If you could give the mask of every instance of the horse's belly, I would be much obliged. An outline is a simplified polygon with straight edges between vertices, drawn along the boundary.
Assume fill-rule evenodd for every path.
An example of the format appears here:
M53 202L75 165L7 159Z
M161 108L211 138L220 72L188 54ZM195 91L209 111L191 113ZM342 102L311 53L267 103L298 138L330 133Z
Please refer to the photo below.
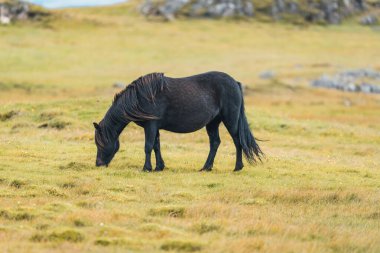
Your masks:
M218 111L217 108L196 108L199 106L195 106L194 108L187 110L184 108L176 108L176 110L170 111L168 112L163 120L161 125L161 129L167 130L172 132L183 133L188 133L196 131L204 127L218 115Z
M168 124L164 125L161 129L177 133L189 133L194 132L202 128L207 125L208 122L204 122L196 124L195 125L192 121L189 125L187 122L181 122L183 123L178 123Z

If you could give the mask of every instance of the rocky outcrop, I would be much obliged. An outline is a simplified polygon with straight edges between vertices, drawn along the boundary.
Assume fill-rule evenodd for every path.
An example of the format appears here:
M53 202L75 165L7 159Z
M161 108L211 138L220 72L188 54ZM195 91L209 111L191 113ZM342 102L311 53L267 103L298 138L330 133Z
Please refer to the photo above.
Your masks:
M338 24L346 17L362 12L366 10L366 5L365 0L311 0L307 1L287 0L274 0L272 4L272 14L273 18L277 19L281 19L286 14L301 16L306 21L315 23L319 23Z
M317 79L311 82L312 87L319 87L339 90L351 92L377 93L380 93L380 72L370 69L357 69L359 70L344 71L332 76L328 75L324 75Z
M22 1L12 0L14 1L8 1L0 3L0 24L7 25L14 21L21 20L34 19L38 18L42 16L46 16L49 15L45 12L38 10L34 10L30 4Z
M190 17L210 17L214 18L223 17L229 17L246 16L251 17L254 13L254 6L252 0L199 0L195 1L185 0L166 0L163 4L152 2L151 0L147 0L143 5L141 9L142 14L149 16L153 15L158 16L163 16L167 20L173 20L176 16L181 14Z
M274 18L272 19L279 20L294 17L302 18L306 22L317 23L338 24L344 19L349 16L361 13L370 8L380 8L373 2L368 3L364 0L274 0L263 3L256 0L167 0L156 2L153 0L146 0L141 9L142 13L147 16L161 16L168 20L173 20L176 16L199 17L210 17L214 18L223 17L250 17L254 16L254 7L255 3L261 7L256 10ZM366 18L365 23L369 23L375 20Z

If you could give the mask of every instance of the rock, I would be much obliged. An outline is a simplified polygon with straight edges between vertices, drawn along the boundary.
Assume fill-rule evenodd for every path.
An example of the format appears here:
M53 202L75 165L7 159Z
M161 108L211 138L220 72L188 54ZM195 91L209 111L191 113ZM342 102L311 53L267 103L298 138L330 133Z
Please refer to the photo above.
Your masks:
M351 15L360 13L368 9L369 10L380 7L380 5L372 1L360 0L272 0L262 5L258 11L262 12L266 15L270 15L275 19L287 18L290 16L298 16L302 18L307 22L320 23L337 24L341 23L343 19ZM226 17L238 17L243 16L248 17L252 17L255 11L254 7L254 3L260 0L144 0L146 1L141 8L141 13L146 16L154 15L163 17L168 20L172 20L179 15L190 17L209 17L213 18ZM293 21L298 19L291 18Z
M124 83L120 82L116 82L113 84L113 88L116 88L121 89L126 87L126 85Z
M12 21L17 20L25 20L29 18L34 17L37 15L42 14L46 15L46 13L43 13L31 12L29 3L24 2L15 0L13 1L0 2L0 23L6 25L11 23Z
M367 93L371 93L372 91L372 86L368 84L365 83L361 85L360 88L362 92Z
M311 82L311 86L316 87L320 87L340 90L350 92L376 93L380 93L380 72L370 69L359 69L357 70L343 71L333 76L323 75L319 78ZM373 83L369 83L369 80L373 81Z
M322 2L322 9L325 15L325 19L328 23L333 24L339 24L341 21L341 17L339 13L339 7L338 0L326 0Z
M271 79L275 78L276 75L274 71L268 70L270 71L265 71L260 74L259 77L262 79Z
M348 84L344 86L343 85L343 90L345 91L356 92L360 90L360 87L354 83L350 83Z
M0 3L0 24L7 25L11 23L11 18L10 18L8 9L6 9L4 5Z
M170 21L175 19L176 15L182 14L186 16L197 17L213 17L211 18L227 17L246 16L250 17L254 15L254 6L252 0L198 0L194 1L186 0L167 0L162 3L152 3L151 0L147 0L142 6L140 10L143 15L148 16L152 15L161 16Z
M343 102L343 104L347 107L351 107L353 105L352 101L346 98L345 98Z
M283 14L290 14L299 16L303 17L305 21L309 22L318 23L339 24L345 17L361 12L365 10L365 0L310 0L306 1L288 0L273 0L271 8L271 14L274 19L282 18Z
M174 20L174 17L177 12L185 5L190 1L188 0L167 0L166 3L158 8L159 12L169 21Z
M368 15L364 17L360 20L360 24L368 26L372 26L378 24L379 20L378 19L375 15Z
M380 85L371 84L367 83L363 83L360 87L361 91L365 93L375 93L379 94L380 92Z
M9 17L5 16L0 16L0 24L5 25L9 25L11 23L11 19Z

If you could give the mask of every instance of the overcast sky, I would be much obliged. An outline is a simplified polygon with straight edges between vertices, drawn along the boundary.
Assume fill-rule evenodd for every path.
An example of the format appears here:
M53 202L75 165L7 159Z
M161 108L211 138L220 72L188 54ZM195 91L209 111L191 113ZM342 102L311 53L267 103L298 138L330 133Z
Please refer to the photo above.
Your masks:
M41 5L47 8L57 8L72 7L89 6L108 5L123 2L126 0L28 0L28 1L36 4Z

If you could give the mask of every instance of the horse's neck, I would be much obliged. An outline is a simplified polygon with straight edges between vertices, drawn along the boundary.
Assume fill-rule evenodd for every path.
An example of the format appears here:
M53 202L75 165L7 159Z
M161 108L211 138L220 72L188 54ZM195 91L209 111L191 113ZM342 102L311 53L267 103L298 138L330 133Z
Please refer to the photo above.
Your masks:
M107 113L104 119L104 122L105 126L113 137L117 139L118 137L124 129L130 122L119 117L122 115L117 115L112 117L112 115L111 113Z

